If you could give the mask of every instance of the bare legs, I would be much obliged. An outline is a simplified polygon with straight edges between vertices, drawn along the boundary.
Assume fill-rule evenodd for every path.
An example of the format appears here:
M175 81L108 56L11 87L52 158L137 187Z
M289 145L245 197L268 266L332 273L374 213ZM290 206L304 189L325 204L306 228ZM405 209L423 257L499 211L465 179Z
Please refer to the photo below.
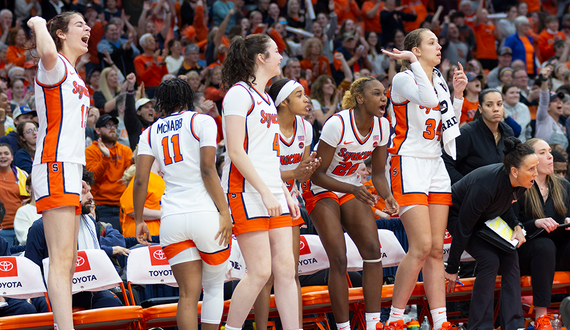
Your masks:
M172 266L173 274L179 286L179 300L177 310L177 325L180 329L187 330L198 330L197 306L202 289L202 260L196 260L194 261L181 263ZM203 328L207 324L202 324ZM219 325L215 325L216 329Z
M50 264L48 278L48 291L53 311L54 323L57 324L59 330L66 330L73 329L72 305L71 290L72 277L75 270L77 255L77 244L79 225L79 216L75 215L75 206L67 206L43 211L42 215L43 219L45 236L50 260Z

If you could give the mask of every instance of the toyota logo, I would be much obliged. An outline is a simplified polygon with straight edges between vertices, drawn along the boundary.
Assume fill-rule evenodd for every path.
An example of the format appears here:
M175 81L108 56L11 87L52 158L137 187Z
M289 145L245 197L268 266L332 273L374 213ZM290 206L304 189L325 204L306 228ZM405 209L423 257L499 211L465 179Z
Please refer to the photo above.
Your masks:
M153 256L158 260L162 260L166 259L166 257L164 253L161 249L154 251Z
M301 240L300 243L300 250L304 249L305 245L304 241Z
M81 266L85 263L85 259L83 257L79 256L78 255L76 263L76 267L80 267Z
M7 272L12 270L14 266L12 262L8 261L0 261L0 271Z

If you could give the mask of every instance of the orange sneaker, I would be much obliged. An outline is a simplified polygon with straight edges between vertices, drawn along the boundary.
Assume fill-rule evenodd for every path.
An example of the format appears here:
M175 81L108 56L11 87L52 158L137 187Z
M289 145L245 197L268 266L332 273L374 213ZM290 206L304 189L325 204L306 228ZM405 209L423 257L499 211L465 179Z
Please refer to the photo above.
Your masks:
M457 328L457 326L456 325L451 323L452 322L445 322L441 325L443 326L437 330L456 330Z
M381 322L377 322L376 326L376 330L383 330L384 328L383 324Z
M550 322L551 317L547 315L544 315L540 317L535 321L535 330L553 330L553 329Z
M399 321L395 321L391 322L385 326L383 330L403 330L404 328L404 321L402 320L397 320Z

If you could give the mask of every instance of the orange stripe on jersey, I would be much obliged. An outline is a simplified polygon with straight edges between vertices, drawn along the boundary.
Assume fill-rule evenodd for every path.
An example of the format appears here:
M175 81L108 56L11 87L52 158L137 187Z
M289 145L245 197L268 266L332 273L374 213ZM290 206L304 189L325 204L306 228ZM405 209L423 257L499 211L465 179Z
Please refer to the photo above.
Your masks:
M211 253L209 253L203 252L199 250L199 251L202 261L210 265L217 265L221 264L227 260L229 260L228 259L230 255L231 249L230 250L231 243L225 249Z
M171 259L177 255L181 252L189 248L196 247L195 243L191 240L188 240L184 241L168 245L164 247L161 248L168 259Z
M390 172L392 189L392 193L394 197L400 206L419 205L428 205L428 196L422 193L403 193L403 179L401 175L401 156L392 156L390 160Z
M197 141L200 141L200 139L195 133L193 127L193 122L195 118L197 115L198 114L194 114L191 119L190 127L191 129L192 134Z
M286 182L285 183L288 190L290 192L292 191L294 183L295 183L295 182L294 178L293 180L290 180Z
M352 194L346 194L342 196L339 201L339 205L342 205L347 202L355 198L356 197Z
M57 152L59 145L59 141L63 116L63 98L61 86L57 86L49 88L42 88L45 96L45 101L47 128L46 135L43 144L41 159L42 163L57 161Z
M361 145L367 142L367 141L371 135L374 128L374 120L373 120L371 129L370 130L368 134L365 138L364 141L360 140L358 128L357 129L354 117L354 109L350 109L350 119L353 132L357 140Z
M447 205L451 206L452 204L452 197L451 193L443 193L429 192L428 200L428 204L432 204Z
M271 105L270 99L271 100L269 96L266 92L264 92L265 96L265 97L259 93L256 89L250 86L268 105ZM253 100L253 95L252 98Z
M281 134L279 135L280 137L281 142L288 147L290 147L293 143L295 141L295 137L297 133L297 119L295 116L294 123L294 131L292 135L292 138L290 143L288 143L284 140L282 135Z
M245 180L243 176L239 171L236 166L232 163L230 167L229 177L228 182L228 193L240 193L244 191L245 185Z
M392 146L387 150L392 154L398 154L399 150L401 147L402 143L406 140L408 132L408 105L409 101L402 103L396 103L392 102L393 106L394 112L396 119L395 136L392 142Z
M50 87L54 87L60 85L66 80L67 76L67 64L66 66L64 62L65 73L63 79L58 82L54 84L43 84L39 82L36 74L36 78L35 80L39 86L46 88ZM73 64L72 66L74 67Z
M339 144L343 141L344 137L344 133L345 129L344 121L340 115L338 114L334 114L336 115L330 116L323 124L323 128L326 123L326 122L335 116L338 116L336 117L340 118L342 126L342 130L341 137L338 143Z

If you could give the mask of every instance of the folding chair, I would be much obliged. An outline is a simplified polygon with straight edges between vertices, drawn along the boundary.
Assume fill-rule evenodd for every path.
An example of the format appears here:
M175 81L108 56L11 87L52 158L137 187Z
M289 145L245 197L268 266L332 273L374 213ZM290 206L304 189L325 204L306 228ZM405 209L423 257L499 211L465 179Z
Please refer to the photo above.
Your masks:
M0 296L19 299L26 299L47 296L47 292L39 266L30 260L24 257L0 257ZM50 330L54 328L53 316L51 312L49 313L43 313L12 316L4 317L0 318L0 329L6 330L17 329L27 329Z
M126 295L126 291L122 281L111 261L103 250L97 249L78 251L77 263L75 272L73 276L72 293L84 291L96 292L120 286L122 290L124 300L127 306L113 307L79 311L73 313L73 317L75 329L139 329L139 324L143 317L143 312L141 306L130 306ZM44 276L47 283L49 270L49 258L43 259L44 271Z

